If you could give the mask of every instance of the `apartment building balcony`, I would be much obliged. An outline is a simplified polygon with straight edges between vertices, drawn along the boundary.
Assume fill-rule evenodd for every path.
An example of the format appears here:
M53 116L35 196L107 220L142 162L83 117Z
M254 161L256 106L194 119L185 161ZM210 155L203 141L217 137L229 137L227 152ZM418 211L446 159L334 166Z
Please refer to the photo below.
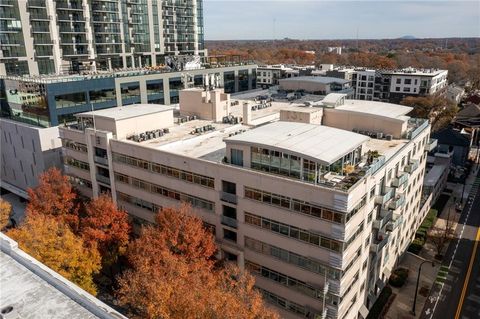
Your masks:
M45 14L34 14L36 15L30 14L29 17L30 21L50 21L52 17L52 16Z
M30 8L46 8L46 1L44 0L28 0L27 7Z
M406 200L405 199L405 195L403 194L399 194L401 195L396 195L395 198L392 199L388 206L389 209L395 210L404 205Z
M110 179L109 177L98 174L96 174L96 177L97 181L107 185L110 185Z
M405 166L405 167L404 171L410 174L412 174L419 166L419 160L411 160L409 164Z
M15 3L15 0L1 0L0 3L0 7L13 7Z
M220 198L222 201L234 204L237 204L237 196L235 194L227 193L229 192L220 191Z
M375 203L378 204L384 205L386 203L394 196L394 189L389 187L385 187L384 194L382 195L377 195L375 199Z
M97 163L101 165L108 166L108 158L104 157L96 156L94 156L94 160L96 164Z
M373 221L373 227L378 230L382 230L383 229L391 222L393 213L391 210L385 209L381 209L377 216L377 219Z
M389 238L390 235L387 233L379 230L373 240L372 244L370 246L370 252L374 253L375 254L379 254L384 247L385 247L388 242Z
M392 220L387 224L386 229L386 230L391 232L399 227L403 222L403 216L400 214L394 213L392 216Z
M399 176L392 179L391 186L398 188L404 184L408 181L409 175L408 173L403 173Z
M233 228L237 228L237 220L233 218L222 215L221 218L221 222L222 224Z
M65 3L61 3L57 2L56 8L57 10L74 11L85 11L85 6L78 4L74 4L70 3L70 4Z
M425 146L425 150L428 152L432 151L437 147L438 141L439 140L430 138L427 142Z

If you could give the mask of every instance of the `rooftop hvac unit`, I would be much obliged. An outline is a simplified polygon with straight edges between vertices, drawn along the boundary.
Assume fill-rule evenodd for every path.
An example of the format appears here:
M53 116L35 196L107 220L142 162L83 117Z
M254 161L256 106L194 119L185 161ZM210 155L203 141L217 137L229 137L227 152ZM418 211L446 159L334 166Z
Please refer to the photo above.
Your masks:
M377 134L376 132L376 138L378 139L382 139L384 135L382 132L378 132Z
M393 135L389 134L385 136L386 140L391 141L393 139Z

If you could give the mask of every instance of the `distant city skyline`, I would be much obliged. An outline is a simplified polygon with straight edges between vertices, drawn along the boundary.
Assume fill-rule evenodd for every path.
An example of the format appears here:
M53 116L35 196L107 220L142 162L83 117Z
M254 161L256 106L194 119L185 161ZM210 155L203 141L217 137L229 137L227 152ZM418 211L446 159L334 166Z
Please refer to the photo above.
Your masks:
M285 38L330 40L337 39L353 39L357 38L364 39L382 39L399 38L406 35L412 35L418 38L469 37L480 37L480 1L458 1L452 0L428 1L342 1L295 1L291 0L271 1L256 1L204 0L204 19L206 40L248 40L281 39Z

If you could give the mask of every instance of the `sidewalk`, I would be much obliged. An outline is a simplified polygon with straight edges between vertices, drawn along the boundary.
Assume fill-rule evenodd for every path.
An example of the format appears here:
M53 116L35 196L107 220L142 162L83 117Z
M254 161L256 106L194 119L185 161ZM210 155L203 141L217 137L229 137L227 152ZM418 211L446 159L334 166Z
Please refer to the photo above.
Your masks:
M423 247L419 256L407 252L402 258L396 268L400 267L409 269L409 275L406 283L403 287L399 288L392 287L392 291L396 296L385 317L388 319L408 319L419 318L428 295L433 284L437 280L437 276L444 277L443 270L439 272L441 268L441 262L437 261L434 267L429 263L423 263L419 284L416 304L415 317L411 312L413 304L415 291L416 282L418 274L418 267L423 260L433 260L436 253L435 247L427 241ZM455 206L454 197L460 198L463 188L463 184L450 184L446 187L453 190L452 195L435 222L435 226L440 227L445 226L447 219L452 223L453 229L457 229L457 223L460 217L460 213L455 210ZM463 198L463 204L467 201L471 189L475 181L477 170L473 168L471 173L467 179L465 185L465 190ZM442 250L447 251L448 245Z

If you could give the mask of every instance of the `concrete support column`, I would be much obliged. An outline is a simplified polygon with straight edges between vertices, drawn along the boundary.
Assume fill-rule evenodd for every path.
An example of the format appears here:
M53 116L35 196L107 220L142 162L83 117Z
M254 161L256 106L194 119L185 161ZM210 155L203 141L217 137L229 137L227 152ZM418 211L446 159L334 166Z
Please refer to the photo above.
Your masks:
M149 103L148 102L147 91L146 84L146 80L144 79L139 81L140 93L140 103L145 104Z
M164 102L165 105L170 105L170 92L169 83L169 79L170 78L166 77L162 79L163 81L164 100Z
M22 27L23 37L25 47L27 66L28 64L29 73L32 75L39 75L38 65L35 59L34 53L34 49L33 38L30 34L29 30L30 26L30 21L29 14L27 10L27 1L17 1L20 14L20 19Z
M234 92L238 92L239 90L239 72L238 70L234 70Z
M252 71L253 73L252 69L248 69L248 89L251 90L252 88L252 79L253 75Z

